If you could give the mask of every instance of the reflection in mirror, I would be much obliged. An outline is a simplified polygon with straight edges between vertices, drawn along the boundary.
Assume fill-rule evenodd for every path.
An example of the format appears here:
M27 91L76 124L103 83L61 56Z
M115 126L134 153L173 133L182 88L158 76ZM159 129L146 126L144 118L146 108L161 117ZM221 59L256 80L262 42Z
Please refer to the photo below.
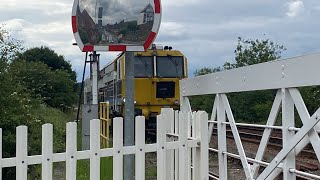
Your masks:
M143 45L152 29L154 21L154 2L150 0L80 0L77 9L77 24L80 37L84 45L112 45L116 44L135 45Z

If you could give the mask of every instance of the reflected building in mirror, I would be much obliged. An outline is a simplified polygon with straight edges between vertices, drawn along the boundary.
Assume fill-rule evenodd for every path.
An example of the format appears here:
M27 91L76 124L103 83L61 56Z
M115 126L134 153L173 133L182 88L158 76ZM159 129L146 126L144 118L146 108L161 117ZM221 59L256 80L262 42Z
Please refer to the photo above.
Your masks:
M137 1L136 3L130 2L136 5L130 8L126 7L121 8L119 2L114 0L97 0L94 5L90 6L88 2L84 4L79 3L77 13L77 17L79 34L81 39L84 44L99 45L125 44L126 45L143 45L147 39L152 29L154 21L154 16L155 14L153 4L147 0L132 0Z
M81 11L79 6L78 5L77 12L77 22L79 34L83 44L92 44L92 45L97 43L98 36L99 36L96 30L96 24L86 9L85 9L82 11Z
M149 23L147 22L152 22L153 24L154 17L154 13L152 5L150 3L140 12L138 22L137 24L139 25Z

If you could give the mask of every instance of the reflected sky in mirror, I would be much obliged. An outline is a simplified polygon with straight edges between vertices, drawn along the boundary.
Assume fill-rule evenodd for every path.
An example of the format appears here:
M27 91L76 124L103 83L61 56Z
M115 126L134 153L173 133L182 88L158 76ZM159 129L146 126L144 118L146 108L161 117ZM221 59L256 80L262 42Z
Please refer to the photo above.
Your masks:
M118 44L133 45L143 45L152 29L154 20L154 3L150 0L80 0L77 12L77 22L79 34L81 39L84 44L97 45L114 45Z

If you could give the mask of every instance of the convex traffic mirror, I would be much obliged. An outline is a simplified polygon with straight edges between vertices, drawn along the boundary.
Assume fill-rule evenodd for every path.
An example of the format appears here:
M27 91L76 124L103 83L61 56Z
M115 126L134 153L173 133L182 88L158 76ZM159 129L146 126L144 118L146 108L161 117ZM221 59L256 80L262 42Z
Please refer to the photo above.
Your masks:
M160 27L161 19L161 9L160 0L75 0L74 2L72 14L72 25L74 36L79 47L83 51L144 51L150 46L155 39Z

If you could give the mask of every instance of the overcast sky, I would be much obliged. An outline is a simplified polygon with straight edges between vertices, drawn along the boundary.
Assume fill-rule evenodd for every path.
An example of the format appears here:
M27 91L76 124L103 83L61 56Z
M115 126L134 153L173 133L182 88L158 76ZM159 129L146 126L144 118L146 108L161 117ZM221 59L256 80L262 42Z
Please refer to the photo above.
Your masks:
M258 38L267 38L279 44L283 45L288 49L282 56L287 57L320 51L320 0L223 0L162 0L163 15L161 28L158 36L156 42L163 45L168 45L183 52L189 58L189 69L192 73L195 69L207 66L213 67L220 66L225 62L234 60L234 56L233 52L237 43L237 37L249 38L253 39ZM73 68L79 75L78 80L81 79L84 58L85 54L81 52L77 46L72 46L74 39L71 28L71 12L73 1L69 0L1 0L0 13L0 23L6 24L6 28L12 31L13 36L24 41L24 46L28 48L44 45L53 49L72 63ZM101 57L102 64L106 64L119 53L104 53Z

